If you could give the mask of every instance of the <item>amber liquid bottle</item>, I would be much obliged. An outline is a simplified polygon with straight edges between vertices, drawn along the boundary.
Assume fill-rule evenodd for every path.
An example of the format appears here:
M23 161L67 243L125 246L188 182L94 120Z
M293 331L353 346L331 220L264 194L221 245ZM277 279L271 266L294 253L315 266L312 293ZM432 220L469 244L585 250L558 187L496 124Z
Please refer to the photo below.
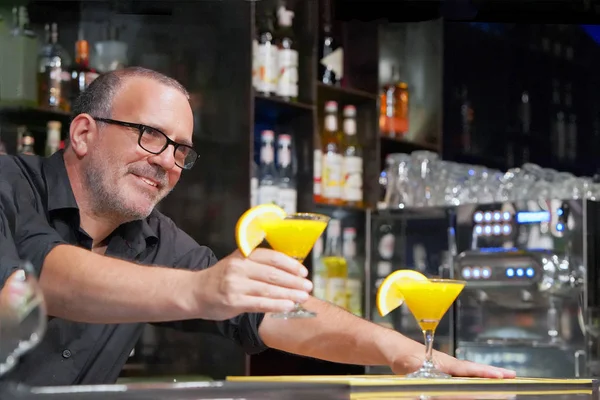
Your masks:
M69 103L66 96L68 91L64 87L64 83L67 65L71 62L68 55L58 42L58 25L55 23L45 25L45 44L43 45L38 57L38 103L41 108L52 109L60 109L66 111L70 111Z
M90 67L89 54L89 45L88 41L84 39L81 30L79 36L80 39L76 42L75 51L76 56L74 64L70 70L70 77L69 98L71 105L75 100L99 75L97 71Z
M321 147L322 153L321 202L334 205L343 205L343 136L338 126L338 104L334 101L328 101L325 105L325 114L322 134L321 137L322 142Z
M402 139L409 131L409 92L407 83L400 80L395 67L392 67L392 82L383 87L380 97L380 131L382 136L398 139Z

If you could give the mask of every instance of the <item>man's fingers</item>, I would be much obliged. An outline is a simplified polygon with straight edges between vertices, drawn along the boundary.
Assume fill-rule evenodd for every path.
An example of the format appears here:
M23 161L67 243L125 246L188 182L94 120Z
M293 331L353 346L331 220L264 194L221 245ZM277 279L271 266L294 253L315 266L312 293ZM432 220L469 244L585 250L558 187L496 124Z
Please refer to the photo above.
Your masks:
M289 273L285 271L269 265L264 265L253 261L248 261L247 275L250 279L281 287L299 290L306 292L310 292L313 286L311 281L294 274Z
M31 291L30 287L24 282L23 275L23 271L16 271L8 278L0 293L0 301L1 303L0 307L13 307L19 304L19 302L27 298Z
M465 361L460 361L452 364L452 366L447 372L454 376L469 377L492 378L502 379L503 378L513 378L517 375L514 371L496 367Z
M269 249L257 248L250 254L249 259L261 264L267 264L292 274L304 277L308 276L308 270L298 261L282 253Z
M305 302L310 297L306 291L285 288L258 281L252 281L248 286L246 290L246 294L251 296L268 298L273 299L277 299L290 300L294 302L301 303Z
M263 313L277 313L291 311L295 308L295 303L289 300L266 298L267 297L243 296L244 305L244 309L248 312Z

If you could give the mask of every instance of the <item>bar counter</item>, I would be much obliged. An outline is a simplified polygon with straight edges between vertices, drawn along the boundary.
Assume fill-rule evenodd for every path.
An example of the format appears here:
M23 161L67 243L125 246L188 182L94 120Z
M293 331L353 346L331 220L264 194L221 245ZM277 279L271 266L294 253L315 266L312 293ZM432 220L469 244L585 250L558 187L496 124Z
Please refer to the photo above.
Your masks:
M380 400L386 399L406 400L411 399L480 400L522 400L542 399L547 400L600 400L597 381L592 379L564 380L529 379L513 380L451 379L442 381L406 380L399 377L391 378L363 377L233 377L227 381L179 383L141 383L122 385L110 385L30 388L21 385L5 383L0 388L0 399L29 400L73 400L77 399L98 400L212 400L220 399L255 400Z

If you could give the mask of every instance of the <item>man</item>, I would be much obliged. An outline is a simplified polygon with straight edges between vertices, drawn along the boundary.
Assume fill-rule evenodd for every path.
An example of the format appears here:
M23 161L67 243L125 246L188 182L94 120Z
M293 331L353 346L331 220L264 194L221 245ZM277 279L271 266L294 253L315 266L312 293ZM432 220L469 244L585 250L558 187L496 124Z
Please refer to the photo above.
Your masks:
M140 68L129 68L98 77L75 103L68 148L46 159L30 156L0 156L0 200L20 257L29 259L39 270L50 319L44 341L23 359L10 378L34 385L54 385L114 382L140 335L144 323L161 323L187 330L215 328L241 345L250 354L269 347L337 362L367 365L389 365L397 373L411 372L421 366L424 346L397 333L358 318L334 306L309 296L312 286L305 267L287 256L268 249L258 249L245 259L238 250L219 262L208 248L198 245L169 219L154 209L157 203L173 189L184 169L190 169L198 158L191 144L193 123L187 92L179 83L156 72ZM455 375L498 377L514 377L513 372L456 360L448 355L436 354L437 361L442 369ZM319 314L315 319L283 320L264 317L264 313L279 312L292 309L296 301ZM4 280L17 267L14 260L1 265Z

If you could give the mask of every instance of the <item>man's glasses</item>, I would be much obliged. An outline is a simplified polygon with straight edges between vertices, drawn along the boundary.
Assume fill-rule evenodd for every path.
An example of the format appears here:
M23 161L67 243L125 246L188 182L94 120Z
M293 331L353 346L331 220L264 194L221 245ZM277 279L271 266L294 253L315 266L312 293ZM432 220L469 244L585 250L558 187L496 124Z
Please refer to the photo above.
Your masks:
M174 154L175 164L179 167L187 170L191 169L199 157L198 153L190 146L178 143L172 140L163 132L155 128L141 124L125 122L111 119L92 117L95 121L136 129L139 131L138 143L141 148L150 153L157 155L163 152L169 145L173 145L174 149Z

